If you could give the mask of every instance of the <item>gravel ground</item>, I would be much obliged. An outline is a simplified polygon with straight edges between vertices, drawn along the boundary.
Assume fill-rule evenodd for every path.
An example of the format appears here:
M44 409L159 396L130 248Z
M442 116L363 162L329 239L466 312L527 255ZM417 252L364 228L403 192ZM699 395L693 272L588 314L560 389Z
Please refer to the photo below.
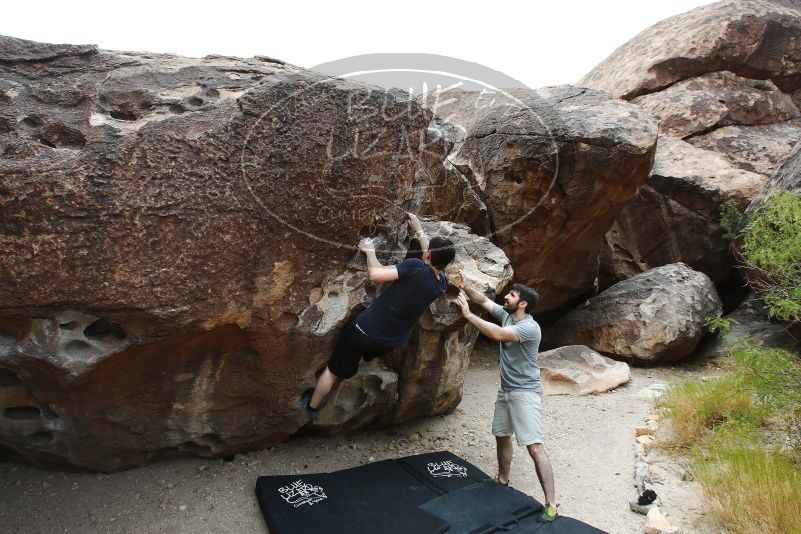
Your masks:
M405 423L393 429L366 431L339 438L301 436L272 448L239 455L232 461L189 458L167 461L111 475L44 471L30 466L0 463L0 486L3 500L0 509L0 532L19 533L69 532L74 533L217 533L268 532L253 493L257 476L265 474L297 474L344 469L372 461L437 450L451 450L490 474L496 473L495 444L489 429L499 379L495 346L483 343L478 346L466 375L463 401L454 413ZM652 402L638 394L652 384L715 374L713 363L693 362L676 368L632 369L632 381L612 392L582 397L549 397L545 398L543 423L547 451L553 463L560 514L572 516L613 533L641 533L646 519L628 509L628 502L633 496L634 430L653 409ZM683 468L665 455L656 455L653 477L667 518L686 533L715 531L704 512L698 483L682 480ZM542 501L542 495L532 463L524 449L516 448L511 477L512 486Z

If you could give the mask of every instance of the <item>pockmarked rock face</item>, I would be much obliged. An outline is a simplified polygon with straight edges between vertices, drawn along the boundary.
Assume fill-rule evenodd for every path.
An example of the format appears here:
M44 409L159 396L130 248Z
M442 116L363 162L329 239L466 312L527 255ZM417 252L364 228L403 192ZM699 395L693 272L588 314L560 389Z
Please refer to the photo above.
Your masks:
M585 346L571 345L539 353L538 359L545 395L569 395L578 396L609 391L629 381L631 376L628 364L616 361L601 355Z
M658 266L681 262L709 276L717 284L736 276L735 261L729 250L729 241L720 223L724 202L731 201L742 211L765 184L766 179L761 175L732 167L726 159L716 153L699 149L680 139L668 136L661 136L658 143L654 165L647 181L635 198L622 211L602 242L600 288L605 289L615 283Z
M632 277L616 284L566 315L548 328L543 335L544 348L572 345L584 345L613 359L627 361L635 365L651 365L674 362L686 357L693 351L705 333L706 318L721 316L722 306L711 280L704 274L694 271L681 262L656 268Z
M265 57L242 59L218 56L193 59L170 55L103 51L91 46L51 45L1 37L0 46L0 268L0 446L39 464L114 471L154 459L190 453L213 458L282 441L306 423L297 401L327 357L339 328L374 298L375 288L366 283L356 245L362 236L377 237L383 262L397 261L405 251L404 210L423 205L425 176L442 176L434 157L448 148L428 131L434 115L404 94L327 77ZM435 194L428 204L449 211Z
M426 94L420 99L444 121L453 126L455 145L448 159L470 181L489 211L491 233L512 261L517 281L535 287L542 297L537 312L554 310L593 292L598 266L597 243L609 228L622 207L632 199L644 181L653 161L657 129L655 121L640 108L592 90L560 86L533 90L515 90L494 93L451 91Z
M627 100L663 89L679 81L717 71L729 71L745 78L770 79L782 92L791 93L801 86L801 5L795 0L725 0L700 7L664 20L643 31L620 47L579 81L575 85L598 89Z

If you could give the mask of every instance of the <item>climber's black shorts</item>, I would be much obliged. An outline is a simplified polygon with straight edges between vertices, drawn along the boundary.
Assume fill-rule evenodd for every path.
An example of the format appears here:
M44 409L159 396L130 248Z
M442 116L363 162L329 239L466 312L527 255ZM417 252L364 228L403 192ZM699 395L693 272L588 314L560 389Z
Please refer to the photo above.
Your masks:
M328 367L333 374L340 378L345 379L353 377L357 372L361 360L369 361L373 359L384 355L392 351L393 347L386 346L373 340L359 330L353 320L341 331L333 349L331 357L328 363Z

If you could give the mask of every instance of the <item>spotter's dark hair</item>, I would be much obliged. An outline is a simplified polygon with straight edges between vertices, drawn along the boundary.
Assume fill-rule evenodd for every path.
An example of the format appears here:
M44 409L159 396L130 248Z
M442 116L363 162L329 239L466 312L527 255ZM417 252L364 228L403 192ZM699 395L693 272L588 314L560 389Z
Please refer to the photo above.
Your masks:
M510 291L515 291L519 294L520 302L527 302L526 312L530 313L535 308L539 301L539 294L534 289L519 283L515 283L510 287Z

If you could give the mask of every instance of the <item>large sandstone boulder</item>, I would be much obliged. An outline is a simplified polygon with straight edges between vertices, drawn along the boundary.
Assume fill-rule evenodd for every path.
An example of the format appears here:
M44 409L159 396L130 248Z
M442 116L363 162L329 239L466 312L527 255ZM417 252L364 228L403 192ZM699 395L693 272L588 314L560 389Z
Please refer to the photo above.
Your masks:
M448 159L469 179L489 211L492 236L510 257L518 281L534 286L541 293L539 312L551 311L570 304L594 291L598 266L597 244L624 205L632 199L651 167L656 139L656 122L642 109L593 90L560 86L533 90L515 90L495 93L451 91L424 95L423 102L454 129L455 146Z
M576 84L601 90L621 98L628 99L661 90L677 82L715 71L729 71L745 78L768 79L784 92L791 93L801 86L801 6L797 0L725 0L694 9L685 13L668 18L643 31L620 47Z
M578 396L609 391L630 380L630 372L628 364L616 361L601 355L585 346L571 345L539 353L538 358L544 389L546 395L569 395Z
M628 361L636 365L654 365L674 362L688 356L695 348L705 333L706 318L721 316L722 306L711 280L704 274L694 271L685 265L678 263L656 268L632 277L613 286L567 314L548 328L543 334L544 348L572 345L584 345L613 359Z
M758 192L758 175L769 177L801 137L798 97L801 86L801 3L795 0L726 0L695 9L662 21L640 33L618 49L579 81L577 85L598 89L640 105L658 119L661 135L653 170L645 186L625 209L602 241L600 289L639 271L681 261L711 276L727 297L742 298L728 245L718 222L721 203L732 199L741 209ZM700 151L666 137L682 138Z
M297 400L326 359L339 328L374 298L375 290L366 280L355 245L365 234L378 237L384 262L397 261L405 254L403 211L425 203L420 182L441 174L434 154L449 152L449 145L428 132L434 116L401 91L386 91L313 73L269 58L241 59L217 56L192 59L169 55L102 51L93 46L50 45L0 37L0 249L0 436L0 445L38 463L104 470L127 468L154 458L183 454L218 456L277 443L306 423ZM390 392L394 380L384 375L378 390ZM454 396L450 382L441 405L447 409ZM402 393L412 386L400 375L396 389ZM355 418L371 422L374 411ZM441 345L432 341L420 350Z
M720 225L721 210L724 203L731 200L742 211L764 185L766 179L761 175L732 167L723 157L715 153L699 149L680 139L668 136L661 136L658 143L654 165L646 183L631 202L622 211L602 242L600 288L604 289L617 282L658 266L681 262L707 275L717 284L736 277L734 259L729 250L729 241Z

